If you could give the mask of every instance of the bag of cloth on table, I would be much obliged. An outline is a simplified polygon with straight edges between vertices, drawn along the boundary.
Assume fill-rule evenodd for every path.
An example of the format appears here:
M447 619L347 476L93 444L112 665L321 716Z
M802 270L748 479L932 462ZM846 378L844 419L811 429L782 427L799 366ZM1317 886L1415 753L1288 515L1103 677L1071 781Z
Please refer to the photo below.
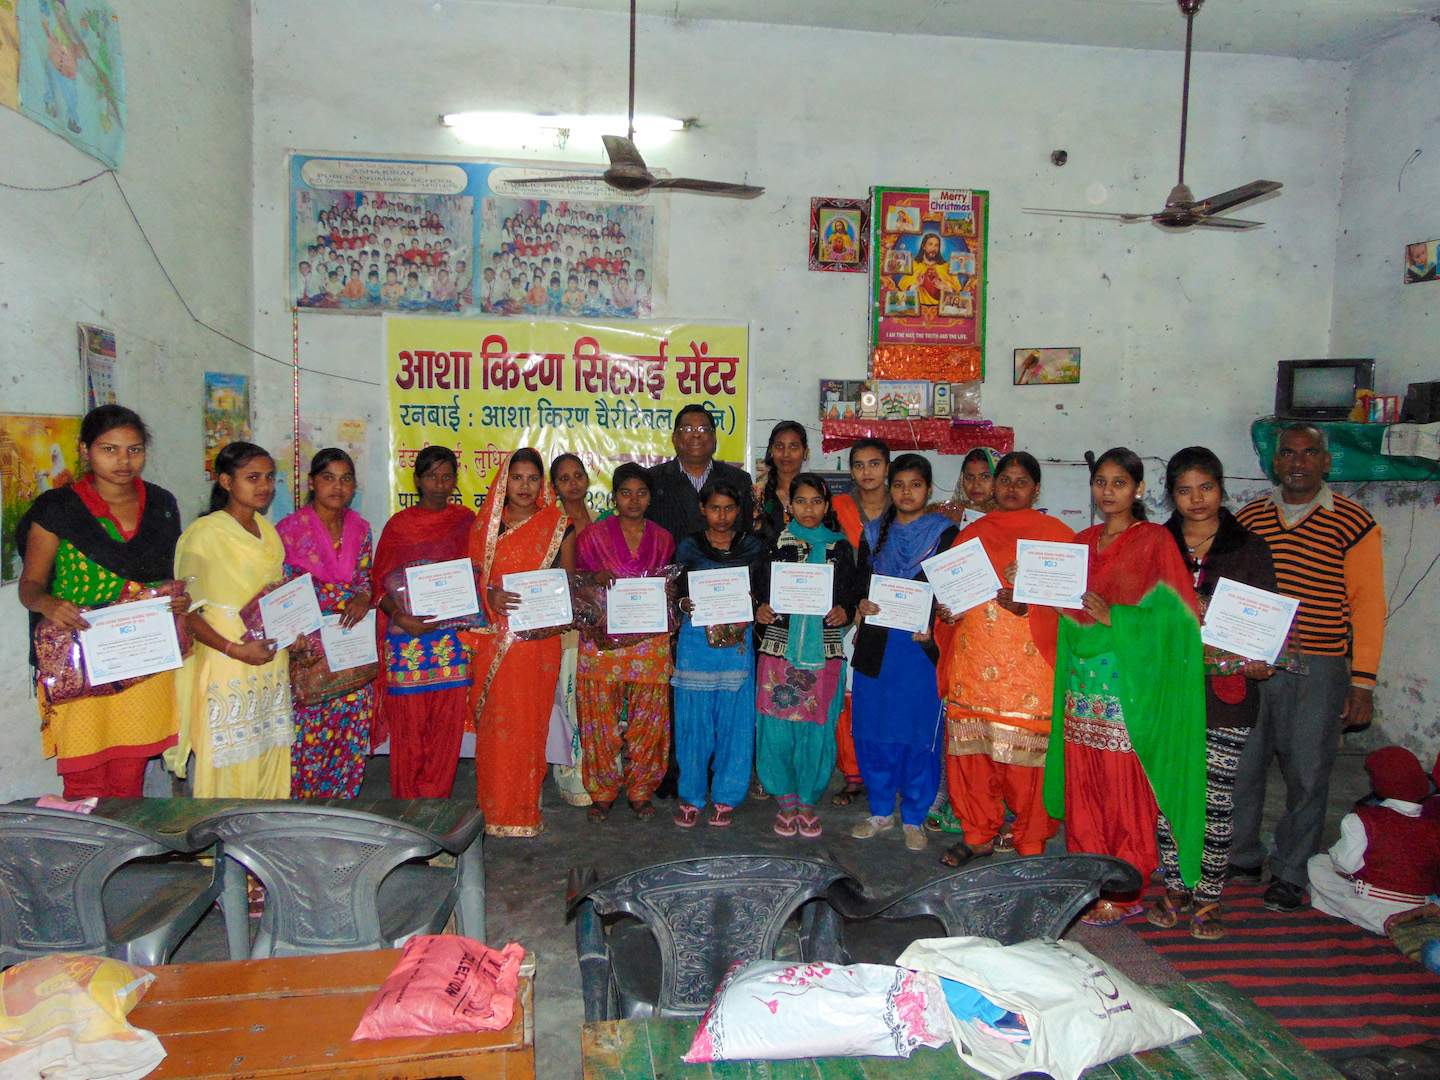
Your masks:
M418 935L408 940L398 963L368 1004L351 1041L408 1036L430 1036L504 1030L513 1020L524 948L514 942L497 951L476 940L454 934Z
M1195 1024L1077 944L1066 941L1030 941L1006 947L988 938L959 937L913 941L896 963L971 987L991 1004L1022 1017L1030 1038L1022 1039L981 1016L951 1016L951 1030L959 1057L968 1066L998 1080L1033 1072L1046 1073L1058 1080L1077 1080L1086 1069L1122 1056L1167 1045L1201 1033Z
M768 1060L841 1056L909 1057L918 1045L938 1047L949 1041L948 1014L937 978L893 966L862 964L844 966L817 962L760 961L732 966L721 983L683 1060L689 1063L754 1059Z

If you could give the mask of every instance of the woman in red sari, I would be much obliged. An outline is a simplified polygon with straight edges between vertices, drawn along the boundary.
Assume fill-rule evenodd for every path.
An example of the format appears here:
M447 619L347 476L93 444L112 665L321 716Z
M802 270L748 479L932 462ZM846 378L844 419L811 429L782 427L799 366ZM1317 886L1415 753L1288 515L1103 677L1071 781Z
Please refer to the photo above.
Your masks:
M1199 875L1205 823L1206 760L1204 674L1197 601L1190 574L1167 528L1144 520L1142 461L1124 447L1105 452L1091 469L1091 494L1105 521L1080 532L1075 541L1089 548L1088 586L1081 613L1066 612L1059 623L1052 725L1046 762L1045 803L1051 816L1065 818L1067 850L1117 856L1131 863L1146 882L1159 864L1156 831L1161 811L1172 825L1184 885L1192 888ZM1098 901L1085 920L1105 926L1143 911L1137 894Z
M381 644L383 696L372 727L372 745L390 741L392 795L397 798L449 798L452 789L468 713L470 669L469 654L455 629L430 629L427 619L406 615L384 584L389 573L417 564L466 558L474 514L469 508L452 503L458 471L456 455L446 447L428 446L420 451L413 470L420 501L392 516L383 529L374 557L371 588L378 602L377 631Z
M487 835L533 837L543 830L539 796L547 767L545 745L562 658L562 641L559 635L524 641L510 634L507 613L519 603L519 596L502 588L505 574L556 568L574 570L574 539L569 520L545 484L545 465L536 450L525 448L515 452L498 471L470 536L469 552L480 573L488 625L464 635L473 652L471 710L476 732L477 801L485 816Z
M1014 604L1010 590L1019 540L1071 542L1075 533L1060 521L1032 508L1040 490L1041 469L1034 456L1022 451L1005 455L998 463L993 483L998 507L964 529L954 544L979 538L998 577L1007 584L995 598L956 616L942 606L935 639L941 650L939 672L947 719L947 789L965 835L942 855L942 863L957 867L972 859L1010 846L1021 855L1040 855L1055 828L1043 804L1043 774L1051 722L1058 612L1050 606ZM1007 803L1015 816L1009 839L1001 832Z

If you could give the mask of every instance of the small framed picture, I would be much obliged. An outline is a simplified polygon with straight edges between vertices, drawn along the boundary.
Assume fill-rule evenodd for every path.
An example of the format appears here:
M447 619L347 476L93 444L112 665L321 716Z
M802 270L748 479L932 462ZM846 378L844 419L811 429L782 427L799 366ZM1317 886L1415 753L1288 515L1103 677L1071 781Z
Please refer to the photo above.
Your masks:
M1077 347L1040 347L1014 349L1014 385L1038 385L1075 384L1080 381L1081 367L1081 349Z
M941 290L938 308L939 317L952 318L971 318L974 314L974 303L972 294L967 291Z
M971 277L975 275L976 258L973 252L956 252L950 255L949 266L951 274L956 276Z
M886 251L883 266L883 273L888 276L903 276L910 273L912 265L912 255L906 248L895 247Z
M1437 280L1437 246L1440 246L1440 239L1407 244L1405 255L1405 275L1404 280L1406 284L1433 281Z
M884 315L894 317L911 317L919 315L918 290L912 288L907 290L887 290L884 295Z
M945 236L958 236L969 237L974 235L974 224L973 209L959 212L946 212L943 216L941 222L941 234Z
M917 233L921 231L921 214L917 208L903 205L891 206L886 215L884 226L885 232L900 233Z
M868 263L869 221L869 200L823 197L811 198L809 266L810 270L845 272L865 272Z

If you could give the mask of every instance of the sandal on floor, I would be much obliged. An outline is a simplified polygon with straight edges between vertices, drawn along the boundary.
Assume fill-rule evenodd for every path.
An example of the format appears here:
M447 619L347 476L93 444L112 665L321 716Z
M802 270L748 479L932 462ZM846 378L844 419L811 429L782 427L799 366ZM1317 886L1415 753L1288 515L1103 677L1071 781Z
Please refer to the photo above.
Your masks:
M592 823L602 823L608 819L613 804L613 800L609 802L592 801L592 805L587 809L586 816L587 820Z
M656 810L650 798L638 801L632 800L627 800L629 807L632 811L637 819L642 820L648 820L656 816Z
M927 815L924 824L925 830L929 832L959 834L963 833L963 826L948 803L942 808Z
M1120 924L1125 920L1144 911L1144 905L1138 901L1128 905L1102 899L1096 902L1080 920L1087 926L1106 927Z
M802 837L813 839L822 835L822 828L818 814L797 814L796 822L797 830Z
M786 838L796 836L798 831L797 814L781 812L776 815L772 828L775 834Z
M1162 929L1172 929L1178 924L1181 914L1192 910L1193 904L1192 896L1188 891L1166 889L1145 912L1146 920L1152 925Z
M1016 850L1013 831L1007 829L1001 831L994 842L994 851L997 853L1010 853Z
M714 827L729 827L732 823L733 807L722 804L715 804L707 821L708 825Z
M763 801L769 799L770 795L764 787L762 783L757 776L753 782L750 789L750 797L758 801Z
M689 829L697 825L700 814L700 808L681 802L678 807L673 817L673 822L677 827Z
M986 850L984 845L978 848L972 847L962 839L944 850L939 861L946 866L954 868L962 867L975 858L988 856L993 853L993 844Z
M1203 941L1214 941L1222 939L1226 934L1221 917L1221 904L1216 901L1196 906L1191 916L1190 937Z
M831 805L838 807L850 806L854 799L864 794L864 788L862 784L847 781L840 791L831 797Z

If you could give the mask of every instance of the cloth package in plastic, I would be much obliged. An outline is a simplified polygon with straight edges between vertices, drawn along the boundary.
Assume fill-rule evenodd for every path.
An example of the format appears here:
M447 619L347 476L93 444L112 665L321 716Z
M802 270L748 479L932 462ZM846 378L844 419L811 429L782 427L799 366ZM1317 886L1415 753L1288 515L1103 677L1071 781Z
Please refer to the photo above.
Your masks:
M54 954L17 964L0 975L0 1076L13 1080L137 1080L152 1071L167 1055L154 1033L133 1027L125 1019L155 979L152 973L117 960L83 954Z
M984 1032L979 1025L951 1018L950 1024L957 1052L964 1063L987 1076L1002 1079L1032 1072L1046 1073L1058 1080L1077 1080L1086 1069L1122 1056L1173 1043L1201 1033L1195 1024L1074 942L1035 940L1007 947L987 938L959 937L913 941L896 963L972 986L989 1000L1024 1017L1031 1036L1028 1042L1009 1041Z
M649 635L639 634L610 635L607 630L607 615L608 585L612 577L604 573L582 571L574 574L572 580L572 607L575 627L600 649L610 651L635 644ZM666 580L668 630L672 633L678 628L680 616L678 600L679 584L683 571L678 565L669 564L662 567L630 576L649 578L658 577Z
M949 1041L949 1015L938 980L932 976L888 965L807 963L762 961L733 965L721 983L683 1060L689 1063L752 1059L771 1060L839 1056L909 1057L918 1046L939 1047Z
M399 961L366 1008L351 1041L409 1036L430 1036L504 1030L513 1020L524 948L513 942L498 951L479 941L459 935L443 934L413 936L406 944Z
M436 560L417 560L386 574L382 582L386 594L393 598L405 615L414 615L406 571L411 567L429 565ZM472 629L485 626L487 622L482 605L481 610L473 614L449 619L434 621L428 624L427 630L450 629ZM476 574L477 593L483 589L477 569Z
M80 642L80 632L65 628L47 618L37 622L34 638L38 684L44 688L49 704L58 704L82 698L113 695L135 685L149 676L119 680L95 686L89 685ZM176 580L161 583L152 587L130 586L115 603L117 604L162 597L174 597L186 592L186 582ZM182 655L188 655L193 645L185 616L175 616L176 631Z
M325 655L321 633L317 630L303 636L304 644L298 655L293 652L289 673L294 698L301 705L310 706L350 693L373 682L379 676L379 662L333 672ZM246 628L244 638L250 640L264 640L266 636L259 601L283 583L265 586L240 610L240 617Z

